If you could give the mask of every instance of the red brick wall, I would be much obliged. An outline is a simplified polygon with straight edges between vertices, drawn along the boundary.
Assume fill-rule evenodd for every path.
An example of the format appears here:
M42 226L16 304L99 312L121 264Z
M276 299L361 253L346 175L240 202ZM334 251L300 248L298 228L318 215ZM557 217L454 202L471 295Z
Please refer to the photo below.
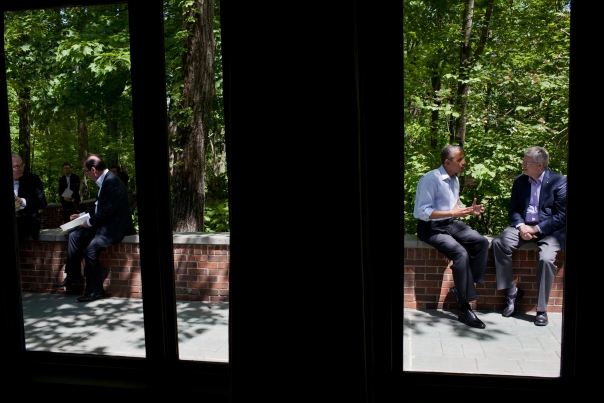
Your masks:
M174 244L176 296L177 300L188 300L212 302L229 302L229 275L230 245L184 245ZM19 244L19 249L22 291L55 294L84 294L84 286L74 286L54 288L53 284L60 282L64 277L63 268L67 254L67 242L25 241ZM123 242L102 252L101 262L105 270L109 271L103 286L108 297L142 298L140 255L139 244Z
M454 297L448 293L449 288L454 286L452 274L444 255L433 248L410 248L404 247L404 307L418 309L457 309L458 305ZM535 312L537 301L536 268L539 250L533 249L518 250L513 253L514 275L518 280L518 286L525 291L525 295L516 306L516 310L520 312ZM479 299L471 303L473 309L491 311L502 311L505 305L505 290L497 291L492 250L489 254L484 285L477 284ZM561 312L563 300L564 252L558 252L556 264L559 268L553 286L548 305L548 312Z
M59 204L50 204L45 208L40 211L41 229L45 229L58 228L63 224L62 212L62 206Z

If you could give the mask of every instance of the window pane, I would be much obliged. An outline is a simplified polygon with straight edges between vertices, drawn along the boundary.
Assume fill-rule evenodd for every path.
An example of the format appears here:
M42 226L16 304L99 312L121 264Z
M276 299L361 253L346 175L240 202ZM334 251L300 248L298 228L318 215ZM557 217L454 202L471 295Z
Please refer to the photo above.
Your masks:
M570 2L546 4L539 1L524 1L507 4L466 2L465 8L456 4L404 0L405 161L405 243L403 370L553 377L560 377L560 369L565 249L556 250L552 270L553 286L549 296L543 297L550 322L545 326L536 326L539 291L547 287L538 284L539 257L548 247L541 241L550 234L540 233L538 242L528 242L512 252L513 282L524 294L516 301L514 315L503 317L507 291L498 283L492 248L488 253L485 278L476 284L478 299L470 302L471 308L486 326L484 330L467 326L459 320L460 305L451 289L456 286L453 276L454 261L417 237L416 191L421 176L443 164L440 153L446 144L461 145L465 156L465 165L455 175L461 204L471 206L474 200L484 205L484 212L466 217L462 220L491 241L510 225L508 214L514 180L517 176L532 176L522 165L524 151L533 146L542 146L550 153L547 169L567 176L570 39ZM544 212L550 214L538 201L531 202ZM559 210L565 210L565 197Z
M119 199L125 216L133 216L136 228L136 175L134 167L128 13L127 4L5 12L5 48L11 136L11 147L23 164L22 175L15 186L16 195L26 200L26 206L18 212L19 234L24 238L19 244L26 344L28 350L135 356L145 356L138 239L129 229L114 229L106 233L129 231L117 245L110 235L101 243L99 281L92 281L95 272L82 261L80 272L74 271L71 283L58 286L65 278L64 268L68 253L68 236L61 233L60 227L75 215L94 207L99 191L100 175L111 168L112 173L104 174L105 192L114 187L121 197L99 198L99 209ZM83 158L90 153L99 154L107 167L97 166L93 172L83 170ZM95 291L92 302L77 300ZM102 290L92 289L92 284L100 282ZM85 247L90 252L96 241ZM108 228L104 222L98 228Z
M229 220L222 77L222 45L220 31L220 1L197 1L186 4L174 1L164 3L164 23L166 62L166 85L170 143L170 168L172 188L172 222L174 234L175 291L177 306L179 353L181 359L228 362L229 248Z

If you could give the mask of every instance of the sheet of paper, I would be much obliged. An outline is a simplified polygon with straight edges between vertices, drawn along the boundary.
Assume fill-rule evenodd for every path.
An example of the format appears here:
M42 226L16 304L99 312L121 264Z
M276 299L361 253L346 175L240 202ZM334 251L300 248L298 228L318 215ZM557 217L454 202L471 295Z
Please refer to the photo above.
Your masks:
M88 213L60 226L61 230L67 230L74 227L78 226L85 222L90 217Z
M71 197L73 193L73 191L67 188L66 188L62 195L62 197Z

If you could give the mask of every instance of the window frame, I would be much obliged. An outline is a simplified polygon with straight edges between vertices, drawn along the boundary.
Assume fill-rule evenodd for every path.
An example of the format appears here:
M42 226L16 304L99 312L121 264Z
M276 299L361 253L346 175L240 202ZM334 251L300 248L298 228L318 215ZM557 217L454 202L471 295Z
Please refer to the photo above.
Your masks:
M343 284L358 287L346 294L342 291L335 295L355 295L355 299L344 302L355 311L362 305L362 328L357 321L340 330L343 341L361 332L364 341L365 401L381 401L391 395L421 399L428 394L436 399L453 392L472 393L477 383L490 394L517 388L525 392L522 396L558 396L562 390L580 379L577 367L577 325L579 288L585 289L586 279L579 282L578 271L570 268L585 266L585 258L580 256L578 240L568 242L566 256L562 372L561 378L548 379L478 376L463 374L414 373L402 372L402 340L403 296L399 286L403 283L402 264L397 252L396 225L403 222L398 198L393 197L403 174L397 149L402 131L402 100L393 89L402 88L402 32L397 16L402 22L402 4L376 8L374 2L353 1L352 20L338 26L353 31L355 46L348 63L354 66L357 108L352 117L358 130L362 241L362 279L359 285L354 272L342 280ZM152 331L153 337L146 338L147 358L90 356L25 351L17 246L2 244L4 264L15 269L5 271L6 290L2 295L3 308L0 314L5 325L8 348L14 351L5 365L9 368L24 368L10 377L30 385L43 384L61 391L66 384L72 393L77 385L98 385L100 390L110 387L138 395L140 389L153 389L156 382L190 384L190 389L221 395L228 390L232 376L249 377L250 386L267 373L237 372L253 367L238 360L245 355L245 328L238 328L234 339L232 325L243 326L246 315L254 311L239 296L248 277L241 271L231 277L231 299L241 302L229 320L230 346L230 364L181 361L177 359L177 332L174 313L173 264L169 221L156 212L169 211L167 195L152 203L140 207L151 216L140 216L142 250L145 321L145 334ZM147 77L147 62L155 83L164 83L162 2L158 0L136 1L86 1L20 0L18 4L4 3L4 11L65 6L128 3L131 22L134 130L151 133L157 154L150 154L135 144L140 200L161 195L169 180L161 162L168 159L159 149L167 150L167 135L157 132L158 122L137 121L144 116L159 117L165 123L165 94L160 85L145 89L136 87L138 76ZM237 214L245 214L243 190L232 189L231 158L233 145L232 120L235 113L232 106L233 56L245 48L243 39L234 39L233 2L222 0L223 40L227 155L230 183L230 205ZM588 41L587 24L576 26L580 2L573 8L571 44ZM231 239L232 264L245 263L239 254L245 242L245 232L235 232ZM10 149L5 76L2 103L5 140L0 146L7 157ZM576 108L570 111L573 122L588 121L593 110ZM589 78L587 64L571 63L573 84L580 73ZM231 228L240 231L244 218L231 214ZM578 234L577 223L568 222L567 233ZM580 88L576 88L572 105L578 105ZM12 211L7 197L3 211ZM274 377L284 369L271 367ZM287 369L300 363L283 362ZM265 6L255 16L266 13L269 8ZM266 352L280 357L283 351ZM135 27L131 20L146 22ZM339 369L345 376L353 370ZM232 352L233 340L239 346ZM10 172L7 161L4 172ZM245 153L239 148L237 157ZM351 355L359 351L353 346ZM572 154L569 149L569 167Z
M111 4L128 4L130 25L133 125L135 133L134 149L138 185L140 238L142 247L140 261L144 271L141 280L145 295L143 299L146 357L115 357L81 354L26 351L23 324L21 290L17 244L2 247L8 266L15 268L7 273L7 284L12 284L3 295L4 309L1 314L9 334L13 365L28 368L26 374L21 374L20 381L27 380L35 382L53 377L57 385L66 383L89 384L107 383L132 388L150 388L154 386L155 373L162 373L166 380L178 375L179 383L191 376L191 381L197 388L218 389L225 393L228 387L228 363L216 362L191 362L178 360L178 335L174 278L173 240L170 214L157 214L171 211L169 189L167 118L165 96L165 60L163 41L163 4L162 0L136 1L93 1L81 0L73 2L27 0L3 4L3 11L64 7L91 6ZM4 59L2 58L2 119L5 135L1 147L5 155L9 155L11 148L9 130L7 90ZM65 371L65 367L84 367L86 371ZM14 214L9 219L7 214L5 219L14 221ZM158 85L145 84L150 80Z

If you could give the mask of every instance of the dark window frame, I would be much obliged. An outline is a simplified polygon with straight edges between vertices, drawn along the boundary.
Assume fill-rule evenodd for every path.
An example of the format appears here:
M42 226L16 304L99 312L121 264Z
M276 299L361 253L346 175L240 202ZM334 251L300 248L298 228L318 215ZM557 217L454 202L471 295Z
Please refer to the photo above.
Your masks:
M354 31L355 45L349 60L341 64L354 66L357 103L353 119L357 132L360 152L358 177L361 203L362 275L361 285L354 272L346 272L341 289L352 284L353 291L340 291L334 295L355 296L344 304L356 313L361 305L362 328L356 319L342 330L334 328L347 341L361 333L364 376L363 401L382 401L392 395L421 399L431 396L436 399L456 393L475 395L475 385L490 395L520 388L523 397L557 396L567 387L580 379L577 363L578 299L580 286L584 290L586 281L579 282L578 271L569 269L587 265L571 235L566 255L563 361L561 378L552 379L476 376L461 374L411 373L402 371L402 277L402 262L397 254L396 225L403 222L397 199L386 196L397 195L402 171L396 137L402 136L402 118L398 113L403 106L397 88L401 89L402 53L402 31L398 17L402 21L402 4L376 10L375 3L356 0L350 20L335 27ZM3 308L0 314L6 330L6 347L13 351L5 367L20 369L9 374L9 381L48 387L45 391L83 390L96 385L99 391L111 389L139 396L140 390L156 388L160 384L191 385L186 389L174 393L206 391L210 396L223 396L234 376L248 379L249 392L266 373L279 380L284 380L283 369L271 364L279 361L288 370L299 363L290 363L283 351L265 352L278 358L255 373L253 364L245 363L245 316L254 310L242 301L229 321L231 351L229 365L181 361L177 360L177 330L175 324L172 252L169 220L160 213L170 207L168 197L154 198L168 187L167 156L159 150L167 148L165 133L155 130L165 123L165 106L161 1L84 1L22 0L17 3L4 4L4 11L64 6L129 3L131 21L145 21L144 26L131 26L134 130L151 135L157 155L135 147L140 198L154 201L140 207L148 216L141 215L141 258L145 268L143 279L147 358L106 357L25 351L22 319L17 246L3 244L2 253L6 267L4 280L9 286L2 295ZM242 94L241 90L233 89L232 70L237 64L232 60L247 46L241 38L234 38L235 24L228 18L223 18L225 105L227 125L227 158L236 150L238 157L245 154L239 142L243 137L232 137L233 117L245 108L233 109L232 94ZM242 263L244 254L238 256L252 233L242 228L245 218L231 217L232 234L231 241L231 268ZM231 187L235 178L229 171L231 205L238 214L245 214L245 194ZM334 369L333 385L357 386L345 376L358 372L359 365L349 370L341 365ZM231 277L232 300L237 302L250 275L240 272ZM582 34L576 25L578 3L572 11L573 44L586 39L587 23ZM574 128L581 119L589 120L592 111L576 108L570 112ZM4 130L8 133L6 82L4 78L2 103ZM232 17L233 2L222 0L224 17ZM6 134L0 149L7 157L10 150L10 140ZM587 69L573 62L573 80ZM292 384L313 389L308 376ZM578 225L569 221L566 233L578 234ZM158 84L137 88L139 73L143 80ZM272 383L268 379L257 388L260 395ZM341 351L332 345L320 351L329 353ZM349 353L356 356L359 350L355 343ZM153 116L155 120L145 122L140 116ZM291 338L302 346L310 341ZM339 383L338 371L344 374L345 381ZM580 100L576 88L573 106ZM4 211L12 211L6 198ZM268 325L269 331L278 329L276 324ZM255 16L268 12L266 6ZM295 304L289 300L289 305L296 312ZM238 165L239 173L248 167ZM251 335L252 343L260 337ZM229 170L234 166L229 158ZM238 126L242 136L245 130Z

